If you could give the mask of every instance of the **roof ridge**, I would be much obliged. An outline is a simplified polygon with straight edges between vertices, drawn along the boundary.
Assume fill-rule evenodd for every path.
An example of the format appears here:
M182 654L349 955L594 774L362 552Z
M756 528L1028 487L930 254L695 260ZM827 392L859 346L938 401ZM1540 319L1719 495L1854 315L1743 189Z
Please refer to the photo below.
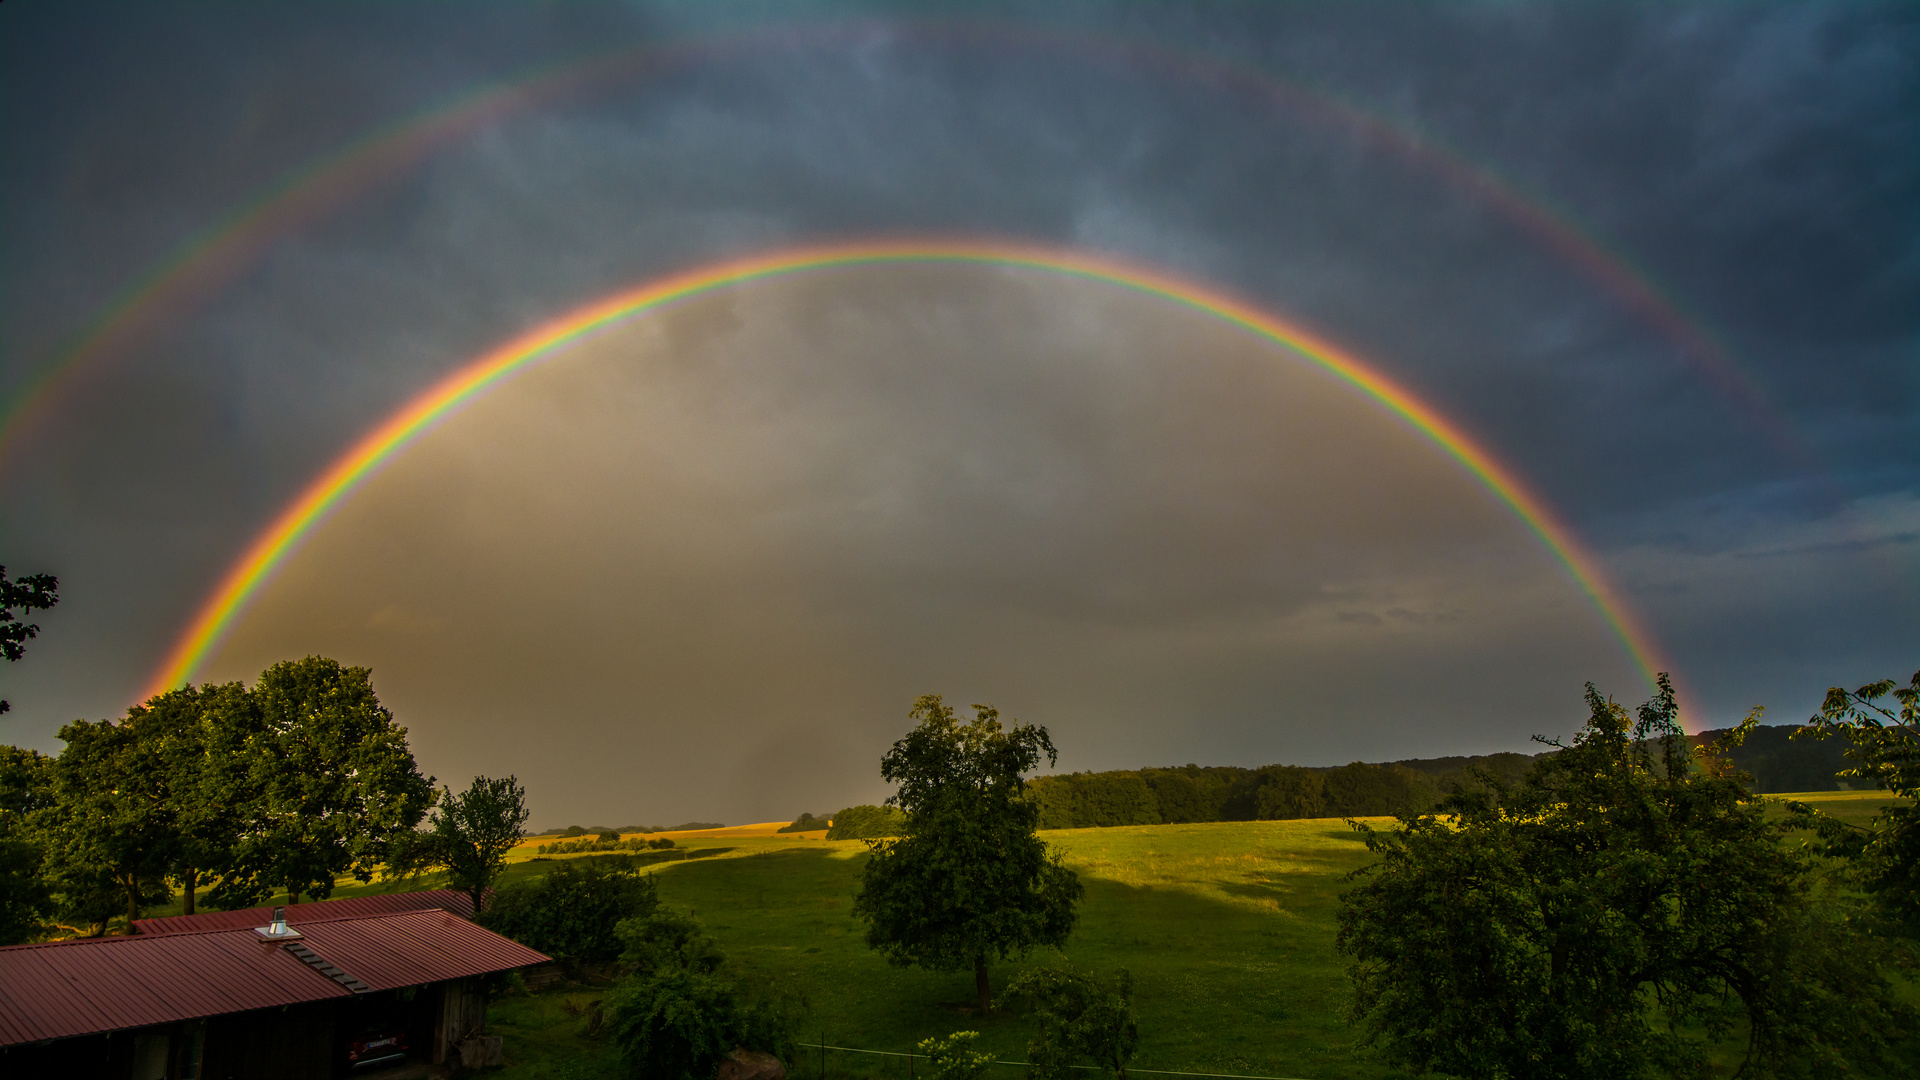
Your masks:
M255 932L256 928L243 926L224 926L162 933L103 935L96 937L82 937L0 946L0 950L19 950L117 942L157 941L167 938L179 938ZM353 914L338 914L320 918L302 919L298 926L378 919L387 919L436 912L467 921L456 913L435 905L429 905L418 908Z

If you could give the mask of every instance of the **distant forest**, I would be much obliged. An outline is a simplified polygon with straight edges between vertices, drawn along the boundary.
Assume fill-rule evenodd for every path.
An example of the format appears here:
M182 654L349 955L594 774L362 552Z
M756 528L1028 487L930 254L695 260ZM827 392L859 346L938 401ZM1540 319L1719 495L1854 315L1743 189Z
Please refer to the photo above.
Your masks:
M1044 776L1029 780L1029 796L1040 804L1040 828L1078 828L1149 824L1388 815L1430 807L1448 791L1474 782L1472 768L1514 781L1542 755L1507 753L1321 767L1274 765L1258 768L1193 765ZM1761 726L1731 756L1734 765L1753 777L1753 790L1764 793L1840 790L1847 785L1834 774L1847 766L1843 740L1788 740L1798 726ZM1695 744L1709 742L1725 729L1693 735Z

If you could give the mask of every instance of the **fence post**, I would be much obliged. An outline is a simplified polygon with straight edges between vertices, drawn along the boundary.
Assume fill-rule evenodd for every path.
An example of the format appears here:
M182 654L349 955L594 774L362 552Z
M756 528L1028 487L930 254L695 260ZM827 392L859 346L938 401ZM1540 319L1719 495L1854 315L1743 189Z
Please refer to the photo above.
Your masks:
M821 1080L826 1080L827 1075L826 1056L826 1046L825 1042L824 1029L821 1030L820 1039Z

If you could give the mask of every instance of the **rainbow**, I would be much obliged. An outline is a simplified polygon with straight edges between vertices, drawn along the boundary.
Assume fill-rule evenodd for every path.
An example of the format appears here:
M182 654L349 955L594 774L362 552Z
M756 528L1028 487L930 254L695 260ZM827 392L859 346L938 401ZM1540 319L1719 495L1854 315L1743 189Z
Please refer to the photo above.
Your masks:
M1248 66L1151 42L1056 29L928 20L761 26L680 42L612 49L528 70L511 79L455 96L385 126L295 169L192 237L128 286L54 352L50 360L0 407L0 467L18 457L18 445L59 394L107 356L129 349L141 336L225 283L272 248L276 241L487 125L570 94L755 49L829 46L886 37L957 46L979 46L1073 53L1084 58L1218 87L1355 136L1359 141L1417 166L1496 211L1512 225L1587 277L1624 309L1656 330L1723 392L1762 420L1769 436L1787 457L1814 474L1825 472L1785 418L1717 338L1670 300L1650 277L1581 229L1571 218L1440 142L1383 115Z
M891 240L776 251L685 271L601 299L530 330L461 367L386 419L317 477L253 542L212 592L154 676L144 698L188 682L266 581L324 518L384 464L453 413L537 363L614 324L699 295L764 280L825 269L895 263L962 264L1038 270L1122 287L1169 303L1218 317L1306 358L1367 395L1443 449L1497 497L1545 544L1611 627L1650 686L1660 664L1653 638L1608 584L1593 559L1542 500L1459 427L1354 356L1298 326L1225 293L1120 261L1077 251L980 240Z

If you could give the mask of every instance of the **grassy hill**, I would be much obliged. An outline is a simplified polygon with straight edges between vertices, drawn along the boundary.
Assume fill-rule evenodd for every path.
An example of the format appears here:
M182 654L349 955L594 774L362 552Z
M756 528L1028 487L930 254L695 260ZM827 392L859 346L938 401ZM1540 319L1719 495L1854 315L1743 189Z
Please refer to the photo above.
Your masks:
M1333 944L1338 893L1369 856L1353 831L1339 819L1310 819L1046 831L1087 886L1079 927L1064 953L1038 952L1027 963L1127 968L1134 973L1142 1042L1134 1065L1146 1069L1330 1080L1402 1076L1373 1058L1343 1018L1350 991ZM666 904L694 912L737 962L807 1002L802 1041L903 1052L920 1039L964 1029L980 1030L982 1048L1007 1061L1021 1061L1029 1031L1019 1017L970 1015L971 975L891 968L865 947L849 909L865 848L857 841L829 842L804 834L759 835L729 829L728 834L682 839L686 855L657 864L659 891ZM567 1015L566 1003L584 1004L599 994L579 990L502 998L492 1017L516 1064L500 1076L518 1079L616 1077L613 1055L603 1043L579 1036L582 1022ZM833 1077L908 1077L905 1060L831 1053L826 1061ZM1820 793L1808 799L1835 816L1864 821L1887 799L1868 793ZM541 873L553 864L517 855L506 880ZM820 1075L814 1055L793 1070L797 1080ZM993 971L997 989L1015 968L1004 964ZM1021 1070L1003 1067L996 1075L1012 1080Z

